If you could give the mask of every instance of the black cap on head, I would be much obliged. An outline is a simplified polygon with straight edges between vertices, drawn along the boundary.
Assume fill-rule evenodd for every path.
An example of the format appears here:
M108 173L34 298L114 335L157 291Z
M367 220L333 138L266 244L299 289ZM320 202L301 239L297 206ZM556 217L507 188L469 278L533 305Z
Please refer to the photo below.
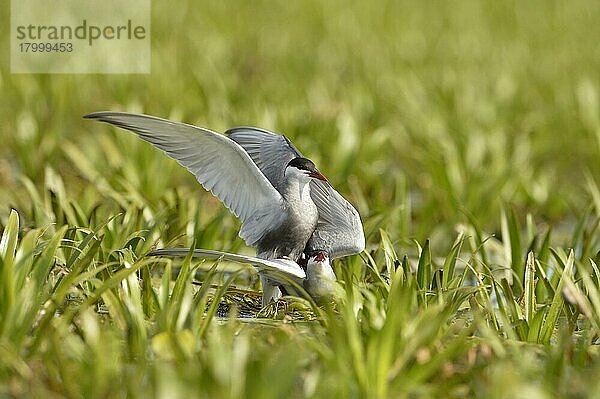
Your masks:
M300 157L298 157L293 159L289 162L287 166L292 166L297 168L301 170L306 170L312 172L313 172L317 171L316 167L313 162L306 158Z
M327 178L319 172L313 162L306 158L298 157L293 159L289 162L287 166L292 166L300 170L304 170L308 172L308 176L320 180L327 182Z

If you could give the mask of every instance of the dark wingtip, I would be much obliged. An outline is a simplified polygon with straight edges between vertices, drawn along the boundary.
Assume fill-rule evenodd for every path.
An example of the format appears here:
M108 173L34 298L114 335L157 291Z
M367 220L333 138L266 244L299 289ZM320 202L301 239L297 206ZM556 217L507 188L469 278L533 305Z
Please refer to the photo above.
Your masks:
M84 115L83 116L84 119L101 119L110 111L100 111L98 112L94 112Z
M100 111L98 112L94 112L83 116L84 119L94 120L107 123L115 126L134 131L133 127L118 118L120 113L116 112L108 111Z

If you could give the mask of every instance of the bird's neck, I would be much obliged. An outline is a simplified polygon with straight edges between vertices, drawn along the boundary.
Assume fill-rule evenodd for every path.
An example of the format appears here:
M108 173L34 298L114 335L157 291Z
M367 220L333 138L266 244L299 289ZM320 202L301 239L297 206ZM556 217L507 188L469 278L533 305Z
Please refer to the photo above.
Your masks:
M289 203L302 203L308 200L312 201L310 194L310 186L309 181L302 180L298 179L290 179L287 184L284 190L283 195Z

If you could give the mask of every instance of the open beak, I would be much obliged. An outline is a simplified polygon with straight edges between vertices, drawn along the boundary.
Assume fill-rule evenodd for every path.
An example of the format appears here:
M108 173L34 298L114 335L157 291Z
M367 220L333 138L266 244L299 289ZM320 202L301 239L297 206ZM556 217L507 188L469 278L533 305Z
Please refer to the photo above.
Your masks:
M317 171L313 171L315 172L310 172L309 175L310 177L318 179L323 181L328 182L327 178L324 175Z
M325 253L321 251L315 257L315 261L317 262L321 262L325 261L326 255L325 257Z

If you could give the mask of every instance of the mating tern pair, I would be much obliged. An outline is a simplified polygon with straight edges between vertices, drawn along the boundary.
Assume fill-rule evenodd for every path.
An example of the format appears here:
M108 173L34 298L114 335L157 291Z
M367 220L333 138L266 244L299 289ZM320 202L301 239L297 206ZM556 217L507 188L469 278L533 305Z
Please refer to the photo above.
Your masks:
M195 250L194 256L214 259L219 258L232 261L252 264L258 268L263 288L263 305L281 296L280 285L285 287L285 279L302 282L308 293L316 299L326 295L331 286L330 280L336 280L328 260L358 253L364 249L365 241L360 217L356 209L337 192L311 161L303 156L286 137L260 128L240 127L228 130L224 135L202 128L146 115L118 112L95 112L84 117L102 121L134 132L142 139L163 151L193 174L203 187L217 197L242 223L239 235L247 244L257 248L257 258L206 250ZM190 250L182 248L156 250L149 255L185 256ZM303 260L307 261L307 273L297 264Z

